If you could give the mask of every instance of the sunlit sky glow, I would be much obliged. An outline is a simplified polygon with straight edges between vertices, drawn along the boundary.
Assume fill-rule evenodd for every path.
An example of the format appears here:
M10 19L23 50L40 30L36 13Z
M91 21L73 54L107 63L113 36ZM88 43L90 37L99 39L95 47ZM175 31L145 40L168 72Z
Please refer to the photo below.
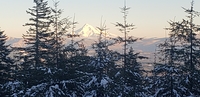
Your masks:
M182 8L182 7L189 8L192 0L126 0L127 6L131 8L128 15L128 23L133 23L136 29L135 29L128 34L137 37L142 37L146 38L151 37L165 37L165 32L168 33L164 29L165 27L169 27L168 21L172 20L179 21L186 17L186 14ZM75 29L81 28L86 23L91 25L95 27L99 26L101 21L101 16L106 23L107 28L109 28L108 32L119 35L123 35L118 30L113 24L114 23L123 21L123 16L119 8L124 6L124 0L56 0L60 2L58 7L64 11L61 17L73 17L74 13L76 16L76 20L78 24ZM26 13L26 10L34 5L33 0L0 0L0 29L5 31L6 35L12 37L21 37L23 33L24 35L29 28L22 26L29 21L30 15ZM200 11L200 0L194 0L194 8L196 11ZM195 22L196 24L200 24L200 17L196 17ZM49 2L49 6L53 6L52 0L46 0Z

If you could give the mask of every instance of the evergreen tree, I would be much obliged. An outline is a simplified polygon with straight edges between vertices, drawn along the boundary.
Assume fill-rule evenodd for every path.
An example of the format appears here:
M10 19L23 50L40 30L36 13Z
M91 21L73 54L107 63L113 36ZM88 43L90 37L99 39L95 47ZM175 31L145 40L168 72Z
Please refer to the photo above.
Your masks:
M181 22L170 22L171 29L170 27L169 30L171 31L170 36L176 38L176 42L177 41L181 44L179 56L182 56L178 59L183 63L183 67L184 75L185 75L184 80L186 82L182 82L182 84L185 83L185 85L184 86L188 88L191 93L192 91L193 95L200 95L199 93L200 91L199 86L200 85L194 84L200 80L199 77L196 77L196 74L199 74L199 68L198 68L200 64L199 57L200 59L199 51L200 53L199 45L200 47L200 39L198 38L196 33L199 31L199 26L194 24L194 18L197 16L199 16L199 13L193 10L194 5L193 7L194 2L192 1L190 10L188 9L182 8L186 11L185 12L189 14L188 17L187 15L188 20L183 19Z
M52 20L50 20L52 16L50 7L47 6L47 1L41 0L34 0L35 6L32 7L34 8L28 8L30 9L26 12L32 16L29 20L31 21L30 23L26 23L25 26L29 26L30 27L26 34L23 35L24 40L27 45L26 49L25 47L25 52L27 53L28 61L30 61L34 68L35 67L41 66L43 65L47 65L49 60L51 60L51 56L47 55L49 54L49 51L52 47L52 42L49 41L53 39L52 38L53 33L51 31L49 34L50 29L50 25L52 22Z
M14 74L13 69L14 71L13 65L13 61L9 56L10 52L11 54L11 49L8 47L11 45L6 45L7 36L4 33L4 31L0 31L0 96L4 97L5 96L9 94L10 90L8 90L6 91L4 87L4 85L6 82L14 80Z
M25 82L25 87L30 87L34 85L36 85L47 80L44 76L45 76L45 71L41 70L46 68L43 68L52 64L52 60L54 56L53 52L54 38L53 39L54 33L50 31L50 26L53 21L50 19L52 19L51 10L49 6L48 8L47 1L41 0L34 0L35 7L34 5L33 7L28 9L26 12L32 16L29 20L30 20L30 23L27 23L23 26L28 26L30 27L26 34L23 35L24 41L26 45L25 47L20 47L22 48L15 47L16 52L15 57L18 60L16 64L18 64L18 71L16 77L18 80L23 82L24 84Z
M116 83L116 93L118 93L118 95L131 97L132 96L146 96L145 92L146 92L144 85L145 84L143 74L144 71L142 67L142 64L138 62L138 59L143 59L147 57L139 56L139 53L134 53L133 48L130 48L126 58L127 58L127 68L120 68L116 74L114 80L115 85Z
M78 37L80 36L74 33L74 32L77 22L75 20L75 16L74 14L73 22L71 24L72 28L71 26L72 30L71 33L67 34L67 37L71 39L71 43L66 47L65 47L63 51L64 53L64 60L67 61L68 61L66 65L67 67L65 68L69 68L73 67L73 65L77 62L75 61L79 61L74 57L82 56L81 53L81 49L85 49L84 45L81 45L83 40L77 41L75 43L74 39L77 37Z
M144 96L143 83L142 68L141 64L136 60L141 59L145 58L146 57L139 56L138 53L134 53L133 50L133 48L128 48L128 44L131 44L138 40L140 40L140 38L134 38L131 36L130 38L127 33L134 29L134 25L132 24L128 24L127 21L127 17L128 11L130 8L125 5L122 9L121 7L122 12L124 16L123 15L124 21L124 23L118 23L117 21L116 26L119 27L120 27L119 30L120 31L123 33L124 33L124 39L121 37L119 37L116 39L115 40L120 43L124 43L124 51L122 55L123 57L123 61L122 68L118 73L116 79L117 77L117 81L116 83L120 84L118 90L119 95L126 96ZM129 49L130 50L128 54L127 52L127 49ZM136 83L133 83L134 82Z
M61 53L64 48L65 44L63 43L64 39L64 36L67 31L67 30L70 26L71 23L70 22L68 18L65 18L61 19L62 10L57 8L59 7L58 6L59 2L57 1L53 1L54 3L54 8L52 8L52 11L54 15L52 17L53 22L52 25L54 29L53 28L54 33L53 40L54 38L53 44L54 42L54 47L53 51L54 55L52 59L53 63L58 67L62 67L60 65L62 64L61 57L62 53Z
M90 63L88 64L89 70L88 68L86 72L91 75L87 75L88 77L88 79L86 81L86 91L85 95L88 96L103 97L110 96L114 95L111 92L113 88L112 87L113 83L112 78L113 77L112 72L114 75L115 69L115 63L112 57L113 53L114 52L108 49L112 44L108 43L108 42L106 39L106 26L105 26L101 24L101 26L97 28L100 30L99 38L97 42L92 44L92 46L95 51L94 56L91 56ZM103 39L103 34L105 37L105 39Z
M189 96L190 94L190 93L181 83L183 76L183 72L181 68L181 64L179 58L180 58L179 53L181 53L179 49L180 45L176 43L177 42L173 40L175 39L174 37L170 37L170 39L165 41L165 42L160 44L159 47L159 51L157 54L159 58L159 62L155 63L155 66L153 71L154 77L154 81L152 81L151 86L152 84L152 88L148 89L151 91L151 95L158 97L161 96L182 96Z
M11 69L12 69L11 67L13 66L13 62L11 58L10 59L9 55L11 51L11 49L9 49L9 45L6 45L7 36L4 34L4 31L0 31L0 84L2 84L10 80L12 80L11 75L12 77L11 73L12 73Z
M81 42L84 40L76 41L75 42L74 38L80 36L74 33L75 25L78 23L76 22L75 21L75 16L72 22L69 23L72 29L72 32L68 34L67 35L68 38L71 38L71 43L65 47L65 48L61 50L61 52L59 56L60 57L59 68L63 69L62 70L61 74L59 74L60 78L59 80L61 80L65 81L68 86L65 87L64 91L67 91L69 95L73 94L72 95L80 96L84 95L84 85L83 80L85 80L85 68L88 68L84 66L90 62L90 58L91 57L87 56L87 50L83 43Z
M157 75L163 74L165 75L159 76L159 80L156 82L161 82L156 84L157 86L156 95L159 96L165 96L163 95L170 96L195 96L200 95L199 92L199 85L196 83L200 80L198 76L195 75L199 74L199 59L200 58L199 54L200 48L199 50L200 43L196 33L197 32L199 31L199 27L193 23L195 17L198 16L198 12L194 11L193 8L193 4L194 2L192 1L191 9L185 9L184 7L185 12L189 14L188 18L190 18L187 20L183 19L183 20L179 22L175 22L173 21L169 22L170 26L171 27L166 29L170 30L169 38L170 40L161 45L161 52L164 53L165 57L160 58L165 61L165 64L161 64L156 66L154 70L159 74Z

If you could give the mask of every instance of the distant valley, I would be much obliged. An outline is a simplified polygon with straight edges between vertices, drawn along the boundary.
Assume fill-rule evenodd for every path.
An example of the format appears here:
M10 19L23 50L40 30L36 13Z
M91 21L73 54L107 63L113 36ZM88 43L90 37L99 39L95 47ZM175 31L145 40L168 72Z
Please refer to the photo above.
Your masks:
M164 42L165 38L144 38L144 39L136 41L136 42L128 46L130 47L134 47L132 48L136 51L134 52L138 52L142 55L143 55L150 58L146 61L144 62L153 62L154 58L154 55L157 45L163 42ZM97 28L95 28L92 26L88 24L85 24L83 27L74 32L74 34L77 34L81 36L73 39L75 39L75 41L78 41L82 39L84 40L83 43L87 49L91 49L91 44L96 42L98 39L100 32ZM24 43L23 38L19 38L9 37L6 43L11 45L13 47L22 47L27 46ZM120 44L116 44L110 47L109 48L116 51L121 52L123 51L123 45L122 43ZM64 36L65 41L63 42L67 45L71 43L71 38L69 38L66 36ZM107 37L113 37L111 38L117 37L117 35L110 33L106 33L107 35Z

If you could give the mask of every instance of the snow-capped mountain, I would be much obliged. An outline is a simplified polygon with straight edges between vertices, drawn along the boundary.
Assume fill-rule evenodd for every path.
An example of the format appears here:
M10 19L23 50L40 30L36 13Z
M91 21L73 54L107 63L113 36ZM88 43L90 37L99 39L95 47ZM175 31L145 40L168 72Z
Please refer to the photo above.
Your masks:
M95 28L92 26L88 24L85 24L84 26L76 31L74 32L77 34L84 37L90 37L97 36L101 33L100 32L97 28Z
M92 26L88 24L85 24L83 27L75 31L75 34L77 34L81 36L82 37L98 37L100 35L101 31L99 29ZM115 37L118 36L111 33L109 33L105 31L103 31L102 34L102 36L106 36L105 35L108 37Z

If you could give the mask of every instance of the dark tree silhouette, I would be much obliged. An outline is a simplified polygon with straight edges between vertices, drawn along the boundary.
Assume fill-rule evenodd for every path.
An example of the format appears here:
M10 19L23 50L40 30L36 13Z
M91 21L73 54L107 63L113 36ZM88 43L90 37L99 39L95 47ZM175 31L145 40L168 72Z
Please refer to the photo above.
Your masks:
M106 39L106 33L107 35L106 28L107 30L106 26L101 24L100 27L96 27L100 30L100 32L99 36L98 41L92 44L92 48L96 51L95 52L93 57L92 55L90 61L88 65L89 69L87 69L87 75L88 77L86 81L87 86L86 88L87 92L84 94L87 96L104 97L112 95L115 96L111 93L112 89L112 84L113 86L112 79L113 75L116 71L115 70L115 63L112 57L113 53L113 51L108 49L112 44L108 43L108 42ZM104 40L103 38L104 35Z
M53 22L52 25L54 29L53 28L54 33L54 37L53 35L54 40L53 43L54 43L54 47L53 51L54 55L52 59L53 59L54 63L56 66L57 67L62 67L60 66L62 63L62 57L61 59L62 54L62 50L63 50L65 45L64 42L64 36L69 28L71 23L69 20L69 18L65 18L61 19L62 10L57 8L59 7L58 6L59 2L57 1L53 1L54 5L54 8L52 8L52 11L54 15L52 17Z
M11 49L9 49L9 45L6 45L7 36L4 34L4 31L0 31L0 84L2 84L10 80L11 80L11 75L12 77L11 72L12 74L11 68L13 64L13 60L9 57L9 55L11 51Z
M159 49L157 53L159 60L156 64L155 62L154 70L153 71L154 77L154 81L151 83L152 87L148 90L151 91L151 95L158 97L161 96L186 96L190 95L190 93L181 83L183 72L181 68L181 64L179 58L180 58L179 53L181 53L179 49L180 47L180 45L174 41L175 38L173 37L168 38L170 39L165 39L167 40L163 43L159 44Z
M26 23L25 26L29 26L30 27L26 34L23 35L24 40L27 45L26 49L25 47L25 53L26 51L28 61L35 67L41 66L43 65L47 65L49 60L51 60L51 56L48 55L49 50L52 48L52 42L49 41L53 38L52 37L53 33L51 31L49 34L50 29L50 25L52 22L52 20L50 20L52 16L50 7L47 6L47 1L41 0L34 0L35 6L32 7L34 8L28 8L30 9L26 12L32 16L29 20L30 20L30 23Z
M128 43L129 44L131 44L137 41L137 40L141 40L141 38L133 38L131 35L129 38L128 33L129 32L134 29L134 25L132 24L128 24L127 21L127 17L128 11L130 8L125 5L123 8L121 8L123 15L124 23L120 23L118 22L115 24L118 28L119 26L119 32L120 30L123 34L124 32L124 39L123 37L119 37L113 40L120 43L124 43L124 47L123 49L124 51L122 55L120 56L123 56L123 61L122 68L118 73L120 74L116 77L117 79L115 80L119 81L116 83L120 84L118 90L119 95L126 96L131 96L129 95L136 96L144 96L144 90L142 85L143 85L142 67L140 63L136 60L140 59L144 59L145 57L137 55L140 53L134 53L134 52L133 48L128 48ZM127 54L127 48L129 51Z
M47 80L49 76L45 76L44 72L46 72L41 69L48 66L49 66L53 64L52 60L54 56L53 50L54 46L54 37L53 39L54 33L50 31L50 26L53 21L51 20L52 18L51 11L50 7L47 6L48 2L43 0L34 0L34 4L36 4L31 8L29 8L26 12L32 16L29 20L30 22L25 24L24 26L26 26L30 27L26 34L23 35L23 38L26 45L25 47L14 47L16 54L15 53L15 58L17 59L16 63L18 66L18 71L16 77L19 81L21 81L25 83L25 87L30 87L34 85L36 85Z
M187 15L188 20L183 19L181 22L170 22L170 24L171 28L169 28L170 32L171 30L170 37L174 37L176 40L174 41L178 41L181 45L180 52L178 55L180 56L179 59L184 66L183 65L183 70L186 77L187 74L187 76L184 80L186 85L185 86L195 95L200 95L199 92L199 85L196 85L196 82L198 82L199 78L196 74L199 74L199 67L200 63L199 59L200 57L199 53L200 49L199 50L200 43L200 39L198 38L196 33L199 32L200 28L198 25L194 24L194 18L198 16L199 16L199 12L194 11L193 6L194 8L194 2L192 1L190 10L188 9L182 8L186 11L185 12L189 14L188 17Z
M10 54L12 50L11 51L10 45L6 45L6 41L8 37L3 33L5 32L0 30L0 96L4 97L8 95L9 95L10 90L7 90L3 88L3 87L6 82L13 81L14 79L14 70L13 66L14 67L13 63L14 63L12 59L9 57L9 53Z
M163 63L159 64L156 65L154 71L159 75L163 75L161 76L157 76L160 78L156 81L161 83L156 83L155 85L157 84L156 96L189 96L200 95L199 92L199 85L197 85L198 80L199 82L199 77L195 75L199 74L199 65L200 61L199 60L200 56L199 53L200 49L199 48L200 44L200 40L197 36L196 32L200 31L199 30L199 26L194 24L194 18L199 15L199 13L193 10L193 6L194 2L192 1L190 10L188 9L182 8L186 11L185 12L189 14L189 16L187 16L188 20L184 18L181 22L169 21L170 27L166 29L170 31L169 36L169 40L164 43L160 45L161 49L160 53L162 53L163 54L159 57Z

